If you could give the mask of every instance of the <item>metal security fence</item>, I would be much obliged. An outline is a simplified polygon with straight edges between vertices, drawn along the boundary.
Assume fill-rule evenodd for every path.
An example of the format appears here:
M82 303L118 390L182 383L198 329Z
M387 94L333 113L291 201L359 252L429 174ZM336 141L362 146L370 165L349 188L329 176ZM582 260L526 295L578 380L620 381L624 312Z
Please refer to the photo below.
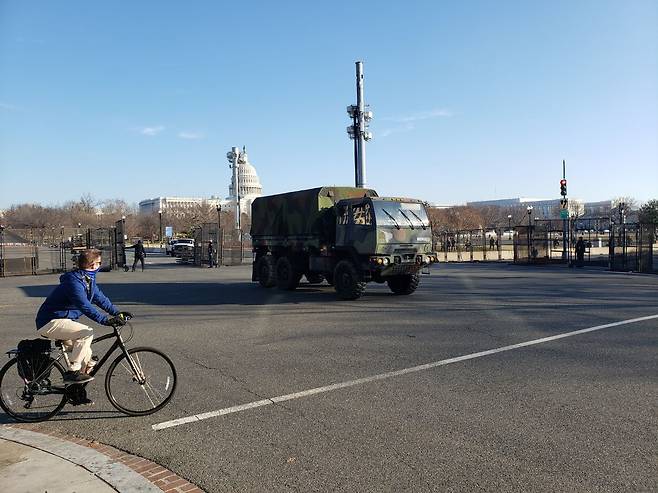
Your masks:
M515 242L514 246L515 254L514 259L515 263L575 263L575 249L577 241L582 238L585 245L584 265L609 266L609 250L610 222L609 218L595 218L575 219L571 218L566 224L566 246L563 220L533 220L527 225L515 226Z
M597 218L577 218L569 221L569 259L572 263L575 258L575 247L578 240L582 238L586 247L584 261L585 265L608 267L610 262L609 257L609 247L612 224L610 218L602 217Z
M477 229L450 231L444 231L434 236L434 250L438 252L444 262L465 262L513 260L513 234L506 230L492 228L488 229Z
M113 270L117 265L118 255L116 241L116 233L115 228L98 228L87 230L86 248L94 248L100 250L102 253L102 264L101 268L104 270Z
M226 266L239 265L243 263L250 263L252 260L252 248L251 237L247 234L241 234L237 231L233 230L219 229L217 223L204 223L192 229L192 235L195 241L194 252L194 265L199 266L204 266L209 264L208 253L208 245L210 240L212 240L214 249L214 260L216 264Z
M97 248L103 252L103 269L114 269L117 262L117 253L114 228L85 229L79 228L28 228L22 229L4 228L0 229L0 277L19 275L32 275L64 272L76 267L78 253L85 248Z
M205 265L209 265L210 262L208 253L209 249L209 244L212 240L213 246L213 262L219 266L218 258L220 255L220 248L217 246L220 245L220 239L218 225L217 223L204 223L193 229L192 234L195 241L194 252L194 265L200 266Z
M631 271L647 273L658 273L658 259L657 224L648 224L637 223L629 224L613 225L610 231L609 246L610 269L617 271Z
M126 255L126 239L127 239L125 223L125 219L121 219L115 222L114 233L114 252L113 256L115 260L115 266L119 268L127 268L128 266Z
M60 272L65 268L66 260L61 253L64 236L64 229L17 229L1 228L0 233L0 276L25 275L33 275L44 273Z
M253 254L252 249L252 244L250 235L234 230L224 230L221 236L222 240L221 245L221 265L229 266L234 265L239 265L243 263L251 263Z

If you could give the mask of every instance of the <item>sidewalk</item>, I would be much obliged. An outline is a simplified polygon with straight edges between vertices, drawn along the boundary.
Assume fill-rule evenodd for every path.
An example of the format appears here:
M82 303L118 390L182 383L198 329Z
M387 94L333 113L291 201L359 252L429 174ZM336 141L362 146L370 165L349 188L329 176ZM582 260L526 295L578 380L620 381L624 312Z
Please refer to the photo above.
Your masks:
M17 426L1 425L0 430L0 487L3 493L97 493L133 493L160 493L164 491L175 493L204 493L201 489L170 471L150 461L93 441L56 434L44 434Z

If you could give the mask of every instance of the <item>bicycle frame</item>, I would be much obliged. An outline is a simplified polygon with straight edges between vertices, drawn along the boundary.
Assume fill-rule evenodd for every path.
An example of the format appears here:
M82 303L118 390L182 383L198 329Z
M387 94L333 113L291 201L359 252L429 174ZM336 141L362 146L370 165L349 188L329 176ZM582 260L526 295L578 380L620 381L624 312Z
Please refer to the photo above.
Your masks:
M121 349L130 365L133 372L141 379L143 378L129 354L121 335L121 331L119 327L113 327L113 333L104 335L98 338L92 339L92 344L115 337L116 339L109 349L92 369L89 375L93 377L114 352L117 348Z
M113 332L101 336L92 340L92 345L98 342L112 338L116 338L111 346L89 373L90 376L94 376L111 356L117 348L120 348L126 357L135 376L139 379L139 383L143 383L144 377L130 356L121 335L121 331L120 327L113 327ZM56 361L64 358L68 366L68 357L64 348L62 346L60 355L56 358L52 358L51 363L32 381L38 381L42 375L47 374L54 366ZM66 393L66 387L53 386L49 388L52 393ZM81 384L86 386L88 382Z

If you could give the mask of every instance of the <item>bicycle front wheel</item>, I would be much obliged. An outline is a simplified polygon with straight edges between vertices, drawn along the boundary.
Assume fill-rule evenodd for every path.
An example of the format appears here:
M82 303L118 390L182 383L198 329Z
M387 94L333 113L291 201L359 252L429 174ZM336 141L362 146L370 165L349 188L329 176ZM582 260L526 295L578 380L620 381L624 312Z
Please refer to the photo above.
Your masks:
M66 402L66 396L64 390L64 370L59 362L50 360L52 367L38 376L33 381L19 374L17 358L12 358L0 371L0 406L6 413L17 421L26 422L37 422L49 419L59 412L64 406Z
M166 405L173 396L176 386L177 375L173 363L165 354L156 349L145 347L139 347L128 350L128 357L124 353L112 362L107 372L105 380L105 388L110 403L118 410L128 415L137 416L152 414Z

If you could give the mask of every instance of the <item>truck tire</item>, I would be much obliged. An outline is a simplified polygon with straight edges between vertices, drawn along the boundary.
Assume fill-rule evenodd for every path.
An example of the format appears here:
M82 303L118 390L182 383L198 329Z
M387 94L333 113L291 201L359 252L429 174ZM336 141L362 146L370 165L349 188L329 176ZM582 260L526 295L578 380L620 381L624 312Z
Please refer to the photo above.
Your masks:
M341 260L336 266L333 278L334 288L339 298L345 300L354 300L359 298L365 293L365 282L359 281L358 271L352 262L348 260Z
M273 287L276 283L276 279L275 266L274 258L270 255L266 255L261 257L258 261L257 270L259 283L262 287L269 288Z
M276 263L276 283L278 288L284 290L295 290L297 287L301 278L301 274L298 272L290 258L286 256L281 256Z
M305 275L307 280L309 284L320 284L324 280L324 276L322 274L314 273L309 273Z
M402 275L394 276L387 280L387 284L392 292L397 295L409 295L413 293L417 288L419 284L420 278L419 274L410 274L408 275Z

